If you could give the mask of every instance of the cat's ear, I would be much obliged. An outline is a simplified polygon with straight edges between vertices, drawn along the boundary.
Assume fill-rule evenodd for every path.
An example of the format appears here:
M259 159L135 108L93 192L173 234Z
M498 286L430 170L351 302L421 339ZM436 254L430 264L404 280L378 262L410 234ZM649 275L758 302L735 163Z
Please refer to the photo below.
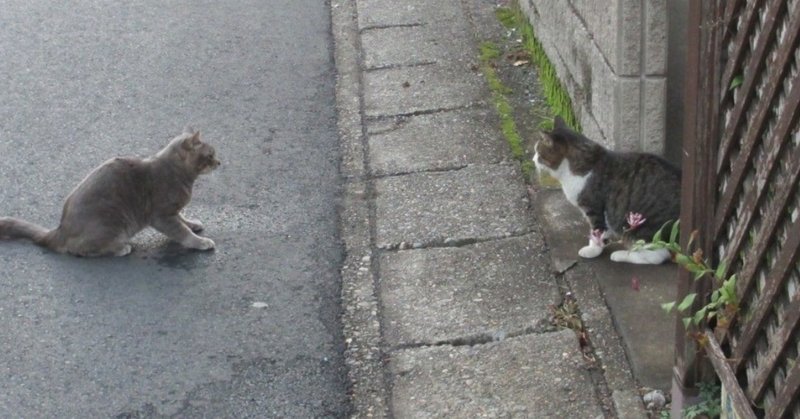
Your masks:
M565 122L562 117L557 115L554 119L554 125L555 129L567 129L569 128Z
M189 136L184 139L182 143L182 147L187 150L191 150L197 148L201 144L200 137L200 132L196 131Z

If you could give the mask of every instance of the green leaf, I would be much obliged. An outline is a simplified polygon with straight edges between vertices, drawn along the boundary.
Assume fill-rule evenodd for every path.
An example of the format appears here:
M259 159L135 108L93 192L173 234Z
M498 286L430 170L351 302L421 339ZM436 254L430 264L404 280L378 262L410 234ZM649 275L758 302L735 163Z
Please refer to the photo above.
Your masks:
M687 255L680 253L678 255L677 253L675 260L679 265L688 269L688 265L692 263L692 260Z
M724 280L724 276L727 269L727 267L724 261L721 261L715 272L715 278L716 278L721 281Z
M707 311L707 307L703 307L703 308L696 312L693 317L693 322L695 325L699 325L701 321L705 319Z
M680 313L692 306L697 295L697 293L693 293L686 295L686 296L678 306L677 309Z
M684 317L682 320L683 323L685 328L688 329L689 326L692 320L692 318L690 317Z
M662 239L661 238L663 233L662 233L667 224L665 224L654 234L652 242L654 243L658 243L662 241Z
M720 298L721 296L721 301L731 301L733 297L733 295L731 291L727 288L723 287L719 289L721 293Z
M728 280L724 281L722 286L720 289L726 302L731 302L736 301L736 276L734 273Z
M679 232L679 225L680 221L678 220L673 223L672 227L672 231L671 231L669 243L672 244L677 243L677 240Z
M718 301L720 297L720 290L718 289L713 292L711 296L711 301L712 303Z
M732 80L729 87L729 90L733 90L738 87L743 83L743 76L741 75L736 75Z
M661 308L667 313L669 313L673 310L676 303L677 302L674 301L670 302L661 304Z
M731 292L735 292L736 280L736 274L734 274L727 280L723 282L723 287L729 288Z
M707 272L707 270L704 270L700 269L695 272L694 279L696 281L702 278Z

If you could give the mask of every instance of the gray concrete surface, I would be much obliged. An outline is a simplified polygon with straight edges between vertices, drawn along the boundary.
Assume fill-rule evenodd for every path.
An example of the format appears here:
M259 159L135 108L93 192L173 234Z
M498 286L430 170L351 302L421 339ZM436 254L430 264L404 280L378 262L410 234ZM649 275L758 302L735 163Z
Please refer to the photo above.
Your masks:
M380 178L375 181L375 240L380 248L413 247L451 245L470 241L502 238L529 232L531 220L529 216L527 194L518 167L508 164L472 165L462 169L440 172L432 172Z
M189 213L205 222L206 233L218 243L215 253L184 252L152 232L137 239L133 255L120 259L89 260L54 255L26 243L0 242L0 417L342 417L348 414L339 301L339 272L343 252L337 238L338 162L329 7L318 1L238 2L35 2L3 1L0 29L0 214L22 216L50 227L56 226L64 196L95 166L114 155L144 155L156 151L189 122L217 149L223 165L216 173L199 179Z
M384 340L389 347L416 345L433 345L446 342L467 341L477 342L503 338L546 328L551 314L550 307L561 302L560 292L548 272L548 262L543 240L536 233L523 236L460 247L424 249L383 253L380 260L380 298L383 304Z
M361 42L364 53L364 66L368 70L392 66L408 66L433 65L438 62L456 63L473 61L475 57L469 40L457 35L467 30L466 22L454 19L449 22L443 22L418 26L394 26L383 28L364 29L361 36ZM390 44L384 40L389 37L397 41Z
M594 389L588 376L574 333L570 329L557 332L529 335L505 341L471 346L441 346L409 349L396 352L390 365L393 378L393 415L398 418L446 417L451 418L546 417L573 418L592 418L603 417L603 413L594 400Z
M469 164L484 163L498 163L508 157L508 152L503 143L498 140L496 127L500 122L493 110L484 108L475 108L421 115L386 119L369 123L367 127L370 170L375 175L392 175L423 171L459 169ZM479 125L473 124L477 120Z
M478 105L486 102L485 92L478 88L482 80L482 75L477 71L472 70L470 65L465 63L462 67L444 66L435 64L407 67L391 67L369 71L364 74L364 108L366 117L376 117L414 114L442 110L456 109ZM393 42L393 38L387 36L384 42Z
M670 263L658 266L647 266L615 263L609 260L610 246L599 258L587 260L577 256L577 250L588 241L588 229L581 213L568 202L561 191L553 189L538 192L534 201L554 260L554 266L561 267L576 263L582 268L568 273L567 277L579 284L596 283L599 293L586 293L580 302L582 307L592 307L598 298L602 298L605 303L589 320L596 321L610 315L621 338L634 375L642 386L659 389L666 392L671 386L674 345L674 317L665 313L660 307L662 303L674 300L676 291L677 266ZM638 292L631 286L633 277L638 278L639 286ZM607 354L615 357L613 341ZM625 386L629 382L621 377L617 381ZM603 336L594 332L593 336Z

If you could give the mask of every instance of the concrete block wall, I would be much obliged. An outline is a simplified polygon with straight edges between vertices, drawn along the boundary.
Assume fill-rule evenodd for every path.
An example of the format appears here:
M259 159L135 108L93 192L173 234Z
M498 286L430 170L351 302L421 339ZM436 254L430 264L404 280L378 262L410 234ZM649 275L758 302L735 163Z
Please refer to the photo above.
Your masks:
M520 5L572 98L574 108L586 136L616 150L641 151L664 154L665 144L667 89L667 35L668 29L667 0L519 0Z

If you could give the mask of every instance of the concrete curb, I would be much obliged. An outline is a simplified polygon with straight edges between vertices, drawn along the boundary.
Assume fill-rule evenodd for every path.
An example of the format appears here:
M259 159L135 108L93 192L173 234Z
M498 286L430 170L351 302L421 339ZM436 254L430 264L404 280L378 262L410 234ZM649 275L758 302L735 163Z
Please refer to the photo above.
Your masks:
M340 169L345 182L340 212L341 236L346 254L341 273L342 278L343 330L346 345L345 356L350 384L351 400L354 417L388 417L387 396L382 359L380 327L378 316L379 309L375 289L375 274L372 251L368 200L369 184L363 180L365 172L364 129L362 122L362 91L361 70L359 62L360 51L355 0L340 0L331 2L332 31L334 35L334 59L337 71L336 102L342 159Z

